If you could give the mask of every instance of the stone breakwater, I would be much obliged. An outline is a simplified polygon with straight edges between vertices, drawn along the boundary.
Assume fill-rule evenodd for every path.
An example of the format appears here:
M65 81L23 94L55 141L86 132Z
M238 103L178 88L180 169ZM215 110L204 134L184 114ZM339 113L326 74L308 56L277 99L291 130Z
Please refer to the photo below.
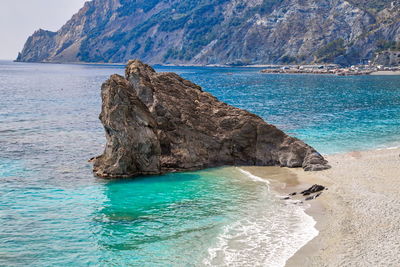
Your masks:
M301 167L308 171L316 171L330 168L325 159L315 149L298 139L289 136L274 126L266 123L259 117L244 110L233 107L220 101L197 85L173 73L158 73L151 67L137 60L133 60L128 63L124 77L114 74L101 86L102 108L100 119L105 129L107 143L103 154L90 160L95 164L93 170L96 176L112 178L131 177L139 175L150 175L176 171L194 170L227 165L245 165Z

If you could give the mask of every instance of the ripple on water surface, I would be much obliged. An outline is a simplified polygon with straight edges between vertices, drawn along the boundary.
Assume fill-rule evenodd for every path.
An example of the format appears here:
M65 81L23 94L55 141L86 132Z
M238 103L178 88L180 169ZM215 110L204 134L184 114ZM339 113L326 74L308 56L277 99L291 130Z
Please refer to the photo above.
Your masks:
M39 265L78 264L134 264L142 266L165 266L165 264L189 266L193 264L235 264L245 266L255 262L261 263L270 262L280 266L295 251L316 234L312 219L306 215L301 208L294 206L286 206L270 193L267 182L247 178L236 168L224 168L198 172L170 174L161 176L110 182L101 182L96 186L76 187L62 189L52 188L25 188L17 190L11 190L0 198L2 204L12 208L1 216L3 241L0 247L6 258L2 257L4 263L28 264L34 262Z
M299 247L315 235L314 221L299 208L285 205L275 198L264 181L234 168L228 168L119 181L104 181L93 177L88 159L102 152L105 141L103 128L98 119L100 108L100 84L112 73L123 74L123 66L107 66L28 64L0 62L0 265L13 266L104 265L137 265L144 266L229 264L243 266L253 263L278 266ZM373 148L383 145L396 144L400 135L400 77L349 77L286 75L260 75L257 69L241 68L158 68L163 71L175 71L202 86L221 100L256 113L268 121L305 140L324 153Z

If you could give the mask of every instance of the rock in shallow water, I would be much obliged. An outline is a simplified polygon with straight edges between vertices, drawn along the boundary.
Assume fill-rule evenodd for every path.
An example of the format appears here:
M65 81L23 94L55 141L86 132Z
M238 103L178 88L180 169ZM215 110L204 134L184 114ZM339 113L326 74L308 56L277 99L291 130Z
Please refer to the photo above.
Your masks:
M256 115L221 102L198 86L174 73L156 73L153 68L137 60L128 62L125 77L113 75L102 86L102 111L99 117L105 128L107 143L103 155L94 158L94 172L97 176L113 178L164 173L174 171L194 170L227 165L244 165L302 167L306 170L322 170L330 167L322 156L311 147L300 140L289 136L274 126L268 124Z

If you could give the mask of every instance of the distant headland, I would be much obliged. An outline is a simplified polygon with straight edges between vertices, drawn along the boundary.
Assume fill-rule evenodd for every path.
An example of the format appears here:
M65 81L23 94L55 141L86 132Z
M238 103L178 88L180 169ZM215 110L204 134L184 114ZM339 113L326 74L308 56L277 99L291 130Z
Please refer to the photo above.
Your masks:
M29 37L16 61L23 62L46 62L69 63L74 62L109 63L123 63L133 58L138 58L150 64L184 64L241 66L261 64L325 64L329 63L347 66L362 64L376 59L378 65L393 66L392 61L399 59L391 53L400 50L400 9L398 1L386 0L369 1L361 0L315 1L278 1L274 0L236 1L231 0L211 1L207 0L193 1L94 0L86 2L83 8L76 14L57 32L39 30Z

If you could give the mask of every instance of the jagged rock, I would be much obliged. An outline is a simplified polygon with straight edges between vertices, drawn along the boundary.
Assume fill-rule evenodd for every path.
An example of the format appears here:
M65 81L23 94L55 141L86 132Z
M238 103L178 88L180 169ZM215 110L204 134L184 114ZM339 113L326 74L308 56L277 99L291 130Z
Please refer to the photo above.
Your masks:
M305 200L308 201L318 198L322 193L322 192L319 193L314 195L306 198Z
M94 171L96 175L104 177L129 177L138 175L157 174L172 171L194 170L225 165L250 165L269 166L276 165L288 167L302 167L306 170L317 170L330 168L325 159L311 147L300 140L289 136L274 126L266 123L259 117L246 111L231 106L219 101L200 87L174 73L156 73L153 68L137 60L128 62L125 78L114 74L102 87L102 110L100 118L106 130L107 143L104 154L94 159Z
M325 187L321 185L314 184L314 185L309 188L308 189L301 192L300 194L302 194L304 196L310 195L310 194L318 192L325 190Z
M161 150L156 131L157 124L147 108L137 96L133 87L124 77L117 75L112 75L110 79L102 85L102 111L100 115L100 119L104 126L107 140L107 144L103 155L94 159L94 170L98 176L107 177L127 177L139 174L156 174L160 173L160 158Z

